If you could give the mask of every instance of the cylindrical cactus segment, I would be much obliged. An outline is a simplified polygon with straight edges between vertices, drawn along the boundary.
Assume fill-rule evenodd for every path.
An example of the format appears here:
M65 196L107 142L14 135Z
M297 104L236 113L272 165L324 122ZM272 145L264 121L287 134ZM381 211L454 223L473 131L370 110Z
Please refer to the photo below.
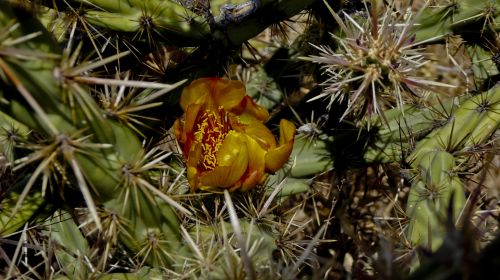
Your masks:
M480 126L488 125L490 134L497 127L500 120L498 116L498 108L500 101L500 87L495 87L487 92L476 95L464 101L452 114L449 119L447 124L440 128L435 130L417 144L415 151L409 158L410 161L420 162L420 158L428 152L436 150L445 150L452 152L463 149L465 144L471 142L470 138L474 131L480 134L476 129ZM487 139L484 135L482 138ZM494 125L495 121L497 125Z
M174 1L151 0L145 1L111 1L91 0L89 1L78 1L74 8L78 8L81 5L85 5L85 9L84 18L91 24L104 27L114 31L125 32L149 32L152 34L160 34L163 41L177 41L180 39L186 39L189 41L199 41L210 35L210 27L204 17L198 15Z
M420 173L417 178L412 184L407 206L407 213L409 218L408 237L413 243L428 246L433 250L440 246L446 233L444 226L448 214L453 214L452 221L456 221L465 205L465 196L462 182L453 169L455 168L455 160L452 154L445 151L431 151L423 156L418 167ZM452 209L453 213L449 213L448 209Z
M145 155L140 141L134 132L124 124L112 119L101 109L90 95L90 91L86 86L73 84L57 75L61 57L57 54L61 53L53 39L36 19L13 10L7 5L0 5L0 23L14 23L19 25L10 36L20 37L37 34L14 46L4 46L0 41L0 48L15 48L24 54L34 54L28 59L20 59L0 53L1 71L6 74L7 82L0 80L0 84L5 102L0 105L1 110L15 120L38 132L58 155L58 160L63 161L73 175L69 178L76 188L80 188L87 204L91 200L95 205L106 208L128 222L127 232L119 233L127 248L139 256L144 248L141 244L149 242L156 245L153 235L162 236L162 246L150 252L161 250L166 246L169 252L177 251L180 238L178 232L179 221L171 206L158 198L165 195L148 183L148 175L137 172L132 176L126 167L134 164ZM167 255L156 255L142 254L146 260L155 265L167 265L172 261ZM68 110L64 101L63 94L76 94L82 102ZM40 190L40 185L34 184L25 199L31 201L32 196ZM26 213L32 213L31 208L21 208L20 217ZM41 52L58 55L47 59L44 55L36 55ZM65 195L66 189L62 186L54 192ZM46 173L55 172L49 168L50 162L48 161ZM35 118L34 111L40 114ZM73 137L78 130L80 135ZM40 199L40 195L32 198Z
M500 125L500 86L485 92L471 97L463 102L453 114L451 120L444 126L435 130L417 144L415 150L410 157L412 167L420 172L413 183L408 200L407 209L410 225L406 234L414 244L424 245L429 243L432 250L436 249L441 243L446 234L443 224L446 219L452 219L456 223L465 205L465 193L461 180L457 174L460 170L455 162L461 151L486 142Z
M1 209L2 209L0 217L0 236L8 236L19 230L25 224L32 219L32 216L46 203L40 190L32 191L24 200L17 213L13 213L13 212L21 191L18 186L15 190L10 190L6 197L3 197L0 204Z
M238 5L230 4L222 4L223 13L215 17L206 3L201 1L197 4L189 4L197 1L178 1L182 3L190 3L183 6L174 0L150 0L146 1L118 0L111 1L99 0L79 0L69 4L73 10L84 10L83 17L91 24L120 32L131 32L139 34L146 32L159 35L156 39L163 42L191 45L196 45L209 41L219 41L220 44L231 47L239 47L243 43L261 32L270 25L295 15L315 2L317 0L250 0ZM58 8L65 9L68 5L67 1L56 0ZM188 9L198 5L203 7L202 12L196 12L196 8Z
M500 87L497 87L491 91L497 92L490 97L486 96L480 100L479 106L475 109L482 113L481 121L474 127L469 136L463 145L466 148L473 147L485 143L491 136L500 126Z
M425 40L433 38L440 38L447 34L456 33L473 33L496 32L500 30L500 5L498 1L490 0L460 0L458 1L452 1L447 4L434 7L427 7L420 12L418 20L418 27L415 32L418 40ZM477 28L478 22L483 28Z
M376 134L374 137L374 142L367 147L364 153L364 160L367 162L381 162L385 163L401 161L409 152L412 148L412 143L418 142L424 137L435 129L440 127L447 122L447 115L453 106L453 102L445 102L438 107L426 108L422 108L412 105L405 105L402 109L398 108L391 109L384 112L385 120L383 121L377 116L373 122L376 124Z

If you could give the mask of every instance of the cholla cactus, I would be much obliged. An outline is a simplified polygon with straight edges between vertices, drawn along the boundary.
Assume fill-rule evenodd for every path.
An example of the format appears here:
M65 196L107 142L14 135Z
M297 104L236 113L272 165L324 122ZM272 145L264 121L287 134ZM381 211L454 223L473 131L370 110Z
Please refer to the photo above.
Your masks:
M374 1L329 1L336 11L318 0L220 0L208 1L138 0L8 1L0 6L0 244L0 263L6 278L79 279L198 279L347 278L351 272L369 274L382 258L386 267L404 259L405 255L395 255L380 240L383 236L410 254L404 268L416 268L415 247L424 246L431 252L448 239L443 221L460 225L463 210L472 187L470 176L483 176L479 172L498 149L497 133L500 122L500 91L497 82L498 4L490 0L437 1L416 11ZM436 71L455 71L478 85L474 88L458 85L451 96L439 93L449 80ZM272 28L249 41L262 30L285 18L290 20L279 26L285 36L275 41ZM484 200L468 208L483 207L481 214L490 213L496 202ZM448 68L436 67L440 55L435 49L447 50ZM447 33L465 38L459 47L446 38ZM335 46L327 46L322 36L332 30ZM458 50L473 66L460 62L453 50ZM311 8L302 15L289 19L305 8Z
M174 159L171 153L151 146L156 139L147 133L156 119L147 112L163 104L160 99L185 82L167 84L156 81L136 80L142 72L123 66L130 51L104 56L105 50L98 48L94 36L77 43L80 34L92 34L95 30L81 33L77 27L100 25L125 32L133 32L158 27L158 21L148 22L146 18L136 26L131 26L130 17L137 18L140 8L99 3L110 11L95 11L90 8L59 35L64 47L63 51L33 14L11 4L0 7L0 24L4 32L0 39L1 99L1 130L2 175L8 170L16 180L15 186L7 188L1 196L0 235L9 239L31 220L48 225L33 227L42 247L57 246L56 261L44 254L43 267L53 267L56 262L60 265L52 275L46 270L47 278L63 276L73 278L106 277L105 273L115 265L133 269L147 266L169 270L164 275L180 277L195 267L197 273L209 273L220 279L224 274L245 276L254 274L254 270L269 266L274 248L270 235L260 232L261 225L243 219L233 206L229 211L230 220L224 221L224 214L215 219L216 226L202 224L186 202L181 205L180 198L188 202L190 197L181 161ZM292 148L295 128L292 123L285 121L280 143L262 123L268 116L267 111L254 103L246 94L241 82L228 82L237 88L236 97L225 95L227 87L216 97L226 114L214 117L213 92L210 87L196 88L191 96L183 95L180 102L188 112L186 121L197 118L195 125L206 125L214 121L227 122L233 132L221 131L223 137L215 142L211 156L218 155L218 161L212 163L215 170L224 169L227 158L220 150L240 150L242 144L249 143L245 153L249 161L241 161L241 156L230 160L240 169L237 178L243 191L265 183L265 171L278 171L287 160ZM186 10L173 2L164 2L177 8L155 16L166 25L180 24L174 32L189 37L194 34L185 28L187 23L174 23L180 14L168 14ZM6 272L8 278L19 276L18 266L30 269L38 264L31 261L21 264L18 255L14 255ZM197 130L196 151L216 126ZM222 188L231 186L236 182L226 183L218 172L209 187ZM203 243L220 225L223 231L209 249ZM119 26L113 20L119 12L130 18L129 25ZM259 215L265 217L276 202L274 194ZM208 258L211 250L220 251L227 246L226 254L219 254L213 259ZM206 114L191 114L192 105L199 105ZM131 41L149 42L146 38L139 36ZM224 84L222 79L212 78L204 80ZM72 14L71 3L65 3L67 13ZM224 205L230 205L232 199L226 194ZM22 233L19 246L24 244L26 233ZM247 245L245 237L252 237L252 245ZM188 170L188 181L195 179ZM183 122L185 130L194 129ZM151 5L141 12L151 12ZM225 261L230 261L230 265L220 265ZM68 255L65 250L78 252ZM227 170L225 175L236 176ZM181 246L184 240L190 247ZM193 158L188 157L188 168ZM224 144L236 139L236 143ZM190 264L193 259L198 266ZM41 13L50 16L54 13Z
M329 98L328 106L330 110L335 103L347 102L347 108L341 118L343 119L350 114L356 119L371 118L375 113L384 117L384 111L396 106L401 109L406 102L411 104L424 102L425 98L423 90L429 90L438 87L452 87L454 86L423 78L419 70L426 64L431 62L426 59L423 44L429 41L416 42L412 27L415 23L415 14L410 10L396 12L389 6L382 12L377 9L377 4L373 3L370 10L368 19L363 19L358 16L352 16L344 12L340 16L329 7L332 15L340 28L340 34L332 34L337 44L334 50L328 46L316 46L320 53L318 56L311 56L303 59L322 64L323 72L329 77L321 84L325 87L322 93L310 100Z
M465 87L459 98L438 93L440 88L456 86L429 79L423 68L432 69L432 62L427 59L425 44L441 41L446 32L438 28L426 30L427 13L438 13L436 8L425 7L416 15L411 9L395 11L390 5L381 12L377 10L383 6L372 2L367 20L353 13L349 14L343 11L341 16L329 8L340 30L333 35L336 44L334 48L316 44L319 55L311 55L301 59L321 64L324 76L321 80L322 92L308 101L330 99L326 106L331 110L346 107L339 119L353 120L360 131L352 139L354 145L344 140L347 133L339 129L333 132L332 151L343 155L343 146L336 148L335 141L355 147L356 143L364 147L363 159L368 162L399 162L414 169L414 177L406 177L412 184L407 204L406 216L408 227L400 225L401 231L405 233L409 246L428 246L430 250L436 250L441 244L446 234L443 223L447 218L460 224L460 214L466 205L463 178L458 175L467 170L469 157L464 155L473 147L486 145L500 125L500 119L489 114L498 114L497 89L489 79L497 73L483 66L480 73L476 70L479 65L473 66L478 83L485 83L481 88L488 90L471 97ZM497 13L494 2L480 1L476 5L468 1L458 1L457 10L434 22L447 26L446 30L450 32L460 25L464 26L473 22L482 24L483 28L472 32L482 35L495 30ZM475 64L489 63L495 54L481 50L483 55ZM445 55L457 66L455 71L463 71L451 55ZM346 154L341 160L349 160L350 154ZM429 36L428 30L435 31L434 36ZM369 132L374 124L376 132ZM460 34L463 30L457 29L455 33ZM351 160L359 160L354 155ZM365 2L365 10L369 10ZM456 20L453 15L461 18Z

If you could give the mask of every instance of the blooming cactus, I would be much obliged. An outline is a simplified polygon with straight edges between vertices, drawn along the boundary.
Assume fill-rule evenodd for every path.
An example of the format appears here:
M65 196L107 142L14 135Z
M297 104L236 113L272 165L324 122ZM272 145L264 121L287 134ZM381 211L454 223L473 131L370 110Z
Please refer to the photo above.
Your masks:
M180 104L184 112L183 118L176 121L174 125L176 136L182 148L187 167L187 177L193 191L199 189L212 191L222 189L247 191L263 181L266 176L266 172L274 172L281 168L287 161L292 149L295 132L294 124L286 120L280 120L280 138L278 144L272 132L262 123L269 118L267 110L256 104L245 92L245 87L241 82L216 78L203 78L194 81L184 89L180 100Z

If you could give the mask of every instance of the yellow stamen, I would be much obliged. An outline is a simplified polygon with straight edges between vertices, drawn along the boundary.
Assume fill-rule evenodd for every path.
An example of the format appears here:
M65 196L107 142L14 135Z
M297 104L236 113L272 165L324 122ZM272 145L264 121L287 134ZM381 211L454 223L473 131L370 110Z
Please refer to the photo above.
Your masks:
M205 171L213 170L217 165L217 160L216 155L230 129L229 123L227 119L227 114L221 105L216 112L208 109L198 116L196 123L196 130L194 134L196 141L201 143L202 153L203 157L198 166L201 169Z

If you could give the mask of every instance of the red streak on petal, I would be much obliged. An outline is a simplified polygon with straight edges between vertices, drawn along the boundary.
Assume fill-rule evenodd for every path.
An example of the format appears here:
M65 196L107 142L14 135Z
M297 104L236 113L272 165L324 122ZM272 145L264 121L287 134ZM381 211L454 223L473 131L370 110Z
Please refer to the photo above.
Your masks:
M227 116L227 112L221 107L219 107L217 113L210 110L205 110L199 114L195 123L195 131L192 139L201 145L202 153L202 158L197 167L198 170L202 172L213 170L217 165L217 153L223 142L226 136L231 129Z

